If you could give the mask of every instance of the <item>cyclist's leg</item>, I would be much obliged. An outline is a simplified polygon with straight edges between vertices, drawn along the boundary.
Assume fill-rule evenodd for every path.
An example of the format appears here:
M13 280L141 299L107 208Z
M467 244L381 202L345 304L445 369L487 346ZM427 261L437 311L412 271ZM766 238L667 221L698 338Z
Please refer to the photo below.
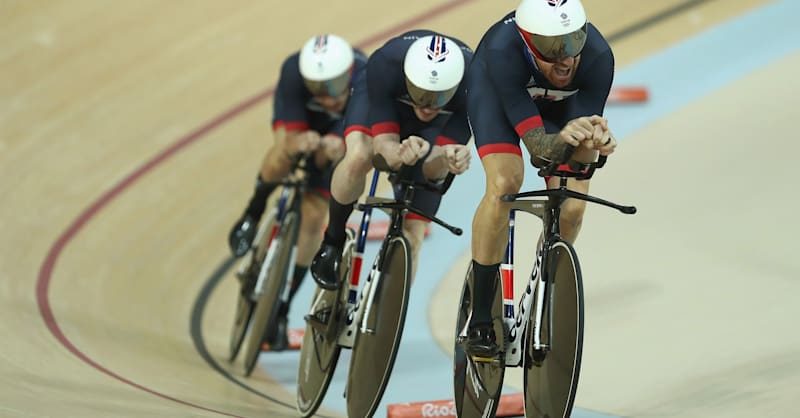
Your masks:
M279 180L287 175L291 167L291 161L285 150L286 131L282 127L273 131L275 140L266 153L263 159L252 195L244 212L234 225L229 234L229 245L233 255L240 256L245 254L251 245L257 230L256 226L265 210L268 199L277 186L265 183Z
M288 315L293 299L307 274L314 252L321 242L321 231L327 215L327 198L316 192L309 192L303 197L301 205L301 222L299 227L297 243L297 252L293 274L290 280L288 294L286 302L281 304L277 311L276 326L273 333L268 337L268 341L275 350L285 349L288 345ZM311 170L312 177L310 186L314 187L316 183L315 178L317 173Z
M524 171L523 158L515 153L503 152L484 155L481 160L485 171L487 180L485 193L475 213L472 226L472 249L474 278L476 287L473 297L474 305L471 324L491 322L491 299L499 265L503 258L507 241L507 227L509 215L509 205L501 201L501 195L517 193L521 186Z
M533 118L523 121L516 126L508 122L501 99L483 71L478 67L476 72L470 72L467 79L467 86L471 91L467 103L470 122L473 132L476 147L486 174L486 189L473 218L472 231L472 268L475 288L472 294L472 309L470 321L470 340L483 341L488 347L492 338L491 307L499 269L507 243L507 228L510 206L500 200L501 195L518 192L523 181L524 167L520 142L521 131L538 122ZM481 348L470 343L467 348ZM484 354L491 357L488 349Z
M326 222L328 214L328 200L326 196L327 190L316 188L313 179L310 185L314 190L306 193L303 198L301 206L302 220L298 236L296 264L295 269L295 276L291 284L291 288L289 296L289 305L298 288L302 283L312 259L322 240L322 230Z
M347 149L344 157L334 170L331 185L331 197L330 222L326 231L325 239L328 243L340 245L344 242L346 221L352 211L354 204L365 190L366 176L372 167L372 159L373 153L371 137L363 132L356 131L348 134L346 138Z
M342 250L346 236L346 224L356 201L364 191L367 174L372 167L372 150L371 137L360 131L353 131L346 136L346 152L344 157L334 169L331 185L331 198L329 202L329 216L328 225L325 231L322 244L311 264L312 275L317 283L325 289L334 289L338 287L337 272Z
M408 215L405 220L403 229L404 234L408 240L411 252L411 284L413 285L417 268L419 253L426 230L428 227L430 222L413 215Z

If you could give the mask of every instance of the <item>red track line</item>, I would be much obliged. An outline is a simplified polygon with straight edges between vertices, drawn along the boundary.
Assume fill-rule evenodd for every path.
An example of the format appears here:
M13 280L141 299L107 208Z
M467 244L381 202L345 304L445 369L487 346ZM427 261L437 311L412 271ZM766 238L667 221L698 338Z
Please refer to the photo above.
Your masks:
M202 138L211 131L236 117L274 94L275 87L271 86L262 92L244 101L176 141L140 166L103 194L80 214L59 237L51 247L40 268L35 291L40 314L45 324L57 341L78 358L97 370L115 379L158 397L176 402L183 405L236 418L240 416L209 408L176 398L134 382L108 369L82 352L62 331L53 312L49 299L49 290L53 271L64 248L83 228L86 224L108 204L137 181L145 174L167 160L178 152ZM388 38L392 35L412 28L420 23L451 11L475 0L451 0L395 26L374 35L357 43L357 47L362 48Z

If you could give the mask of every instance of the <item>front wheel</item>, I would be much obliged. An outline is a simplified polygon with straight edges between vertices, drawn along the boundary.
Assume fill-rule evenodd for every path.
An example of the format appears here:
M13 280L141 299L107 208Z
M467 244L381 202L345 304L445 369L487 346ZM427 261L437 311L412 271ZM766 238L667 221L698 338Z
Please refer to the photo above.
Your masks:
M483 362L477 362L468 356L464 348L467 332L468 320L472 310L472 294L474 287L474 276L470 263L462 290L456 324L454 352L454 394L457 416L463 418L472 418L491 417L495 416L503 384L505 369L504 348L493 361ZM495 282L493 302L491 310L495 332L498 337L498 341L505 341L505 333L502 323L502 287L498 278Z
M289 274L293 266L295 245L297 240L300 218L299 212L289 211L284 215L278 233L271 244L262 266L260 274L265 274L261 291L258 297L253 315L250 333L245 349L244 370L245 376L249 376L253 371L264 342L269 334L274 331L281 302L281 293L288 284Z
M373 415L379 404L389 380L401 339L407 310L411 278L411 264L409 243L405 237L396 236L388 240L376 269L367 285L370 287L369 294L364 302L362 314L352 352L347 387L347 411L349 417L368 417Z
M584 320L584 305L581 273L575 250L567 242L559 241L550 246L548 258L542 267L543 271L542 277L548 280L548 289L545 293L545 304L542 324L543 328L539 334L549 347L543 350L534 350L533 345L533 321L535 310L531 314L527 329L527 333L524 363L525 413L528 418L562 417L570 416L574 403L578 382L582 351ZM534 300L538 299L534 293Z
M251 319L255 304L252 298L253 289L259 273L259 267L263 260L272 237L272 231L276 225L277 211L272 209L262 222L256 238L255 247L250 250L246 259L242 261L237 273L240 283L234 315L234 321L229 342L229 361L233 362L237 356L239 352Z

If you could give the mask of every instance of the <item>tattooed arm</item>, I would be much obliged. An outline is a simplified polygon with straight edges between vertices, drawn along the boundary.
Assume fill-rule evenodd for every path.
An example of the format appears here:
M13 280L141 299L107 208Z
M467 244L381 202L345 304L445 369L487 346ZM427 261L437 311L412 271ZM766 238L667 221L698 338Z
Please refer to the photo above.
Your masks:
M571 120L558 134L547 134L543 127L531 129L524 133L522 139L531 154L531 162L538 167L551 161L555 161L561 163L565 162L571 158L581 162L590 162L596 159L597 150L606 151L604 147L610 147L612 138L608 129L606 120L598 115L582 117ZM613 148L606 153L613 152Z
M574 148L560 139L558 134L546 134L544 127L540 127L529 130L523 135L522 140L531 155L531 163L537 167L541 167L552 161L564 162L569 159Z

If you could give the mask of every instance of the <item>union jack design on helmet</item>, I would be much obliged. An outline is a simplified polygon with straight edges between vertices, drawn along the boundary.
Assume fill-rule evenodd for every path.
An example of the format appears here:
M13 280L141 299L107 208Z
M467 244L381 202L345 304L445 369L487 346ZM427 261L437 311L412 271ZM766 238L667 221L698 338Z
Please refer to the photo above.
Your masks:
M406 52L403 65L407 90L410 97L416 106L426 108L443 108L455 94L465 71L465 63L464 56L457 44L451 39L438 35L427 35L417 39L411 44Z
M440 62L445 60L450 51L447 49L446 38L439 36L433 36L431 39L430 44L427 50L428 55L428 59L435 62Z

